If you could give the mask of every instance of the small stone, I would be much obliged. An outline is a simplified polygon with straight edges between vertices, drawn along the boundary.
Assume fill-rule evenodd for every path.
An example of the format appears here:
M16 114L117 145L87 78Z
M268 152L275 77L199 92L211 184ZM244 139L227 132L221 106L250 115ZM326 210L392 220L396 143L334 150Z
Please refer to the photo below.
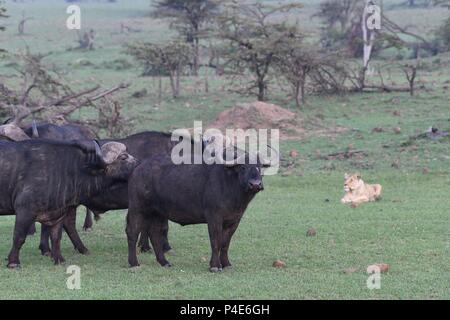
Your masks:
M295 158L296 158L300 155L299 154L297 150L291 150L290 153L290 157Z
M373 270L377 268L379 269L380 273L387 273L389 271L390 267L388 264L380 263L379 264L375 264L368 266L367 270L368 269Z
M380 127L376 127L372 129L372 133L379 133L384 132L384 129Z
M280 260L275 260L273 263L273 267L278 268L284 268L286 266L285 262L284 262Z
M346 274L350 274L354 273L358 271L358 268L347 268L343 270L343 273Z
M314 228L310 228L310 230L309 228L306 234L306 236L311 237L316 236L316 230Z
M391 165L391 167L392 167L396 169L398 169L400 166L400 162L397 158Z

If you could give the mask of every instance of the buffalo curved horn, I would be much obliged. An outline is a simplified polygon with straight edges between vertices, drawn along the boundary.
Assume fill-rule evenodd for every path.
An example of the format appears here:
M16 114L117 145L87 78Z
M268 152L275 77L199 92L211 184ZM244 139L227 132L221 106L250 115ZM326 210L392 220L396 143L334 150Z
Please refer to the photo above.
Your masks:
M0 128L0 136L3 136L12 141L20 141L29 140L30 138L21 128L13 124L7 124L5 125L1 125Z
M262 162L261 163L263 167L268 167L272 166L272 162L270 160L268 163L264 161L266 160L262 158L260 152L258 152L258 162ZM273 148L269 145L266 146L272 150L272 151L276 153L276 158L279 158L279 152L275 149Z
M35 120L33 120L32 125L32 137L35 138L39 138L39 135L37 125Z
M223 164L227 167L233 167L239 165L242 158L246 159L245 158L247 154L247 152L244 152L243 154L236 158L230 161L227 161L222 158L223 162ZM228 148L224 148L225 153L227 149ZM241 150L236 148L235 150Z
M99 144L97 140L93 140L95 151L95 162L100 164L101 167L105 167L106 165L105 161L104 160L102 151Z

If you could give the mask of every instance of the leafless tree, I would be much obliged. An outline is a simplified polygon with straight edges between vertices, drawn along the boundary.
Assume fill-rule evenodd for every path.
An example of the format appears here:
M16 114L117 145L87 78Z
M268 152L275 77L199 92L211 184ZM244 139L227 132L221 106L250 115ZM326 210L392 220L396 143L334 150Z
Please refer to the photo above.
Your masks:
M127 88L129 84L120 84L108 89L103 89L98 85L92 85L86 89L75 90L67 83L59 73L45 66L43 62L45 56L41 55L34 55L27 51L14 56L15 60L20 62L16 68L17 76L19 84L11 85L7 84L7 79L0 79L0 109L3 114L7 114L11 120L10 122L19 127L23 125L23 120L31 118L38 118L49 122L60 121L70 121L70 116L76 111L84 107L91 107L98 109L97 103L118 91ZM91 125L96 120L91 120Z

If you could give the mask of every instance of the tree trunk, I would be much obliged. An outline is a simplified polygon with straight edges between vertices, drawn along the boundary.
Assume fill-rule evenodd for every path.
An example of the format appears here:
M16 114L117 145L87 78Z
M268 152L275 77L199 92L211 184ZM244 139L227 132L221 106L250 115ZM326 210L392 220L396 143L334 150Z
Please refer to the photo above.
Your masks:
M265 84L263 79L259 79L258 82L258 101L265 101Z
M205 93L209 93L209 82L208 75L209 69L207 68L205 68Z
M198 76L199 66L199 41L198 36L195 36L194 41L194 53L193 70L194 76Z
M306 74L303 75L302 75L298 82L295 84L294 89L294 90L296 105L300 110L305 103L305 80Z
M24 34L25 20L23 20L19 22L18 29L18 33L19 35L23 35Z
M172 88L172 94L173 98L177 98L178 97L176 85L176 72L171 71L169 76L170 80L171 90Z
M158 102L161 103L162 97L162 78L160 75L158 78Z
M176 71L176 97L179 97L180 93L180 69L179 67Z
M416 67L411 67L412 71L410 78L409 76L408 78L410 90L410 95L413 96L414 96L415 79L416 77L417 71Z

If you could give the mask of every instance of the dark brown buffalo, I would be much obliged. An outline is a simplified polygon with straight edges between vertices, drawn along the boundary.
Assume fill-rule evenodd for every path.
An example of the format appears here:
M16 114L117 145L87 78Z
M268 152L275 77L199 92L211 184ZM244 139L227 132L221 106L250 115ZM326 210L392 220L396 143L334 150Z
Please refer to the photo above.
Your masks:
M210 263L210 272L217 272L231 265L228 256L228 251L231 239L249 203L259 191L263 190L263 185L260 164L235 164L240 161L234 161L230 164L204 164L192 165L186 164L174 165L169 158L161 158L157 160L153 159L142 162L134 171L129 180L129 207L126 230L128 241L128 262L131 267L139 265L136 253L136 244L139 233L148 226L150 238L158 263L162 266L169 267L170 263L166 260L163 249L165 225L168 220L184 225L206 223L208 227L212 253Z
M88 140L97 139L97 135L89 129L87 127L75 124L71 124L57 125L49 123L41 123L37 124L33 120L33 124L24 129L24 133L31 139L44 139L60 141ZM86 215L85 220L83 226L83 230L87 231L92 229L93 221L92 214L88 208L86 208ZM42 238L42 231L41 236Z
M154 157L170 155L174 146L179 142L177 141L171 141L171 133L153 132L144 132L135 134L123 139L113 140L124 144L127 148L127 151L136 158L140 160ZM111 210L128 209L128 187L127 183L118 183L105 192L93 195L88 199L85 200L82 204L94 211L96 215ZM64 225L64 229L78 252L85 254L89 252L83 243L76 229L76 210L71 210L68 214ZM48 255L50 251L49 240L50 236L48 228L43 227L41 234L41 240L39 248L43 254ZM143 253L151 250L146 230L142 232L139 245ZM168 221L166 221L164 229L165 238L164 245L164 251L168 252L171 248L168 242ZM112 140L100 140L101 145Z
M31 140L19 142L0 142L0 158L2 162L0 169L0 183L2 190L0 197L0 215L16 215L12 248L8 257L8 267L13 268L20 266L19 252L24 242L30 226L36 221L51 227L52 255L55 265L65 261L60 252L60 243L62 228L62 223L69 209L75 208L87 199L93 194L97 194L106 190L117 181L126 181L138 162L126 152L126 148L123 144L113 143L106 144L101 147L95 141L66 143L47 140Z

